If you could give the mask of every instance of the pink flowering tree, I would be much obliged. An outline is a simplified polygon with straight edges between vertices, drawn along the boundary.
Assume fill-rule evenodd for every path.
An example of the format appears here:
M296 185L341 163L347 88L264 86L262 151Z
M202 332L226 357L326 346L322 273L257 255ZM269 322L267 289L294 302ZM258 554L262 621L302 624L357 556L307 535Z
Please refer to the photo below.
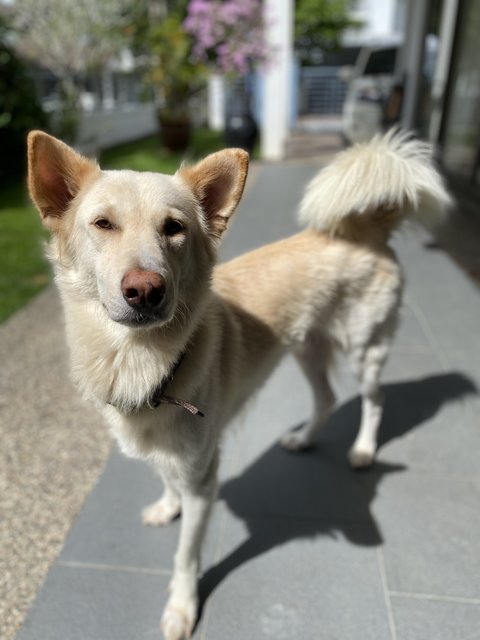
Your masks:
M257 67L264 65L269 60L269 53L265 38L265 23L261 0L190 0L184 25L185 30L191 34L194 40L193 55L199 60L212 66L216 72L230 75L245 76Z

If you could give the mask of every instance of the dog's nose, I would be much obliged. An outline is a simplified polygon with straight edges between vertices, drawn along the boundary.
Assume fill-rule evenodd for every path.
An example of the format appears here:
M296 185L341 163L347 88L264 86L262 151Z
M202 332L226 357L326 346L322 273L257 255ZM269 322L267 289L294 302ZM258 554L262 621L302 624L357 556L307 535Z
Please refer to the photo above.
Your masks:
M123 278L121 284L121 288L125 301L133 308L151 310L156 309L162 302L164 298L166 289L165 279L158 273L137 268L126 273Z

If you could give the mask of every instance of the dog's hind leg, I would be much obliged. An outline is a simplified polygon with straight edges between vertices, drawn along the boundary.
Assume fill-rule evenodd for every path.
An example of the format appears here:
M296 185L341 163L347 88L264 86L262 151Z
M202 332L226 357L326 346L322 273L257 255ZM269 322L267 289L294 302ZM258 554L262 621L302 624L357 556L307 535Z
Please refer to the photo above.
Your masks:
M218 453L210 465L206 474L202 480L181 489L182 515L179 544L175 555L173 576L170 585L170 595L162 619L162 630L166 640L184 640L191 637L198 615L198 601L197 584L199 569L200 551L212 505L216 494L218 458Z
M280 439L281 446L290 451L301 451L313 447L315 436L325 423L329 416L335 403L335 396L330 384L327 373L327 368L330 358L330 350L326 341L309 339L300 350L296 350L295 355L306 377L311 385L314 397L314 412L312 418L298 428L286 432Z
M362 400L361 421L359 431L352 446L349 451L348 456L351 466L355 468L362 468L370 466L373 462L377 446L377 436L383 412L383 395L379 383L380 374L388 354L390 339L387 336L364 349L351 352L350 357L355 372L359 380Z

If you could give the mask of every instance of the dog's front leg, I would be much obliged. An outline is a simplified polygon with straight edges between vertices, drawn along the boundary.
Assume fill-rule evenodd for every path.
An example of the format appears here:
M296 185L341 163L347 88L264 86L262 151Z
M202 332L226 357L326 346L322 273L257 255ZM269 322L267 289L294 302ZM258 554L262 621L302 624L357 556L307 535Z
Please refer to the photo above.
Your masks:
M197 584L200 561L200 550L217 487L217 455L211 464L206 474L200 482L195 482L181 490L182 512L182 518L179 543L175 557L173 577L170 586L170 595L162 619L162 630L166 640L183 640L191 636L197 619L198 611L198 603Z
M164 480L164 493L160 499L143 509L142 514L142 518L143 524L151 526L162 526L167 524L176 518L181 513L181 504L180 495Z

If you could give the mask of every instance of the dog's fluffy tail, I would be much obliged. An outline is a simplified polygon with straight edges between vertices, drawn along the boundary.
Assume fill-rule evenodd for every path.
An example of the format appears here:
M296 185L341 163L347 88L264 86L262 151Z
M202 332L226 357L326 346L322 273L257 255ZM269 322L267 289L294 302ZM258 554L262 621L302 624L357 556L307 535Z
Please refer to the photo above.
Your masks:
M367 237L379 237L385 242L393 230L407 217L411 215L431 221L441 218L452 202L445 188L441 177L434 167L430 145L414 138L408 133L393 129L383 136L377 136L367 143L356 145L338 154L333 163L321 171L309 184L300 206L299 218L301 222L311 227L334 236L357 240Z

